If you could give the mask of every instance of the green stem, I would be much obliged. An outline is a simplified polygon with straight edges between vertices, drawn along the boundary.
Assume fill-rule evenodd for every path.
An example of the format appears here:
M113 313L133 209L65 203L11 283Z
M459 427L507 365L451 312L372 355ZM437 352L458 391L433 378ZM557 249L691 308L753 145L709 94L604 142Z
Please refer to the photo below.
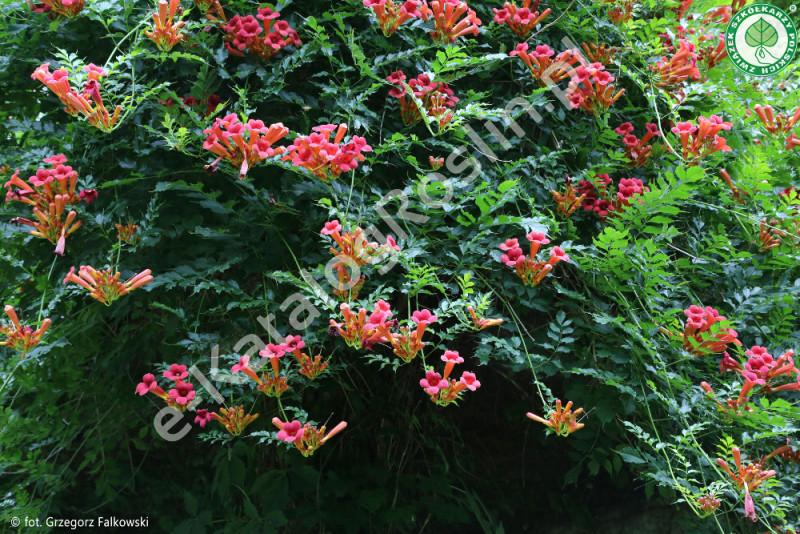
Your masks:
M41 321L44 306L44 302L47 291L47 287L55 265L58 256L55 256L49 270L45 286L45 290L43 291L42 296L40 300L40 306L39 311L37 317L37 322Z

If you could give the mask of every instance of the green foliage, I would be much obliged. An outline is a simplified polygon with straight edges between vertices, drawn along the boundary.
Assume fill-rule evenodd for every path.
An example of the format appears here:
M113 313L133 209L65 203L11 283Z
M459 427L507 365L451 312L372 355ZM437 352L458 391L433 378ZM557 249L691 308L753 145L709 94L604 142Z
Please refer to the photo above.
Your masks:
M772 77L754 80L726 61L681 86L684 96L664 92L649 65L670 54L661 34L674 38L676 2L641 1L627 23L610 23L607 2L544 1L552 12L527 43L564 51L564 38L619 48L607 69L626 92L612 107L595 115L563 106L557 95L568 83L542 88L512 51L521 40L491 18L502 2L468 1L483 21L479 35L436 46L430 37L433 21L413 20L386 38L362 1L289 0L274 6L304 41L266 61L228 54L219 25L206 19L194 3L182 2L185 42L163 53L147 37L155 2L89 1L76 18L56 20L11 1L0 24L0 111L4 118L0 178L32 176L48 156L64 153L79 176L79 189L97 189L98 199L74 206L83 226L67 238L65 256L53 256L54 245L9 221L32 216L28 206L9 197L0 217L0 298L34 328L50 317L51 329L23 361L10 347L0 347L0 524L17 517L149 517L152 528L180 532L418 532L441 528L489 532L553 531L567 523L590 529L611 500L633 509L656 495L673 505L686 532L789 532L800 529L798 464L776 456L767 465L777 473L751 492L760 523L744 520L745 496L715 459L733 464L733 446L751 463L800 436L798 391L752 390L748 411L739 414L717 408L740 394L742 375L719 370L720 352L692 355L681 342L688 306L713 307L726 317L711 332L734 328L742 344L725 349L743 365L752 346L765 346L774 357L800 348L800 235L796 193L779 193L798 184L798 150L786 150L787 132L770 135L752 110L759 103L791 117L800 102L797 63ZM361 267L366 283L349 302L354 311L385 299L402 325L423 308L439 318L425 329L425 348L407 365L384 343L358 350L328 332L343 316L326 271L334 241L319 230L333 219L383 245L392 234L402 251ZM241 181L235 167L203 148L204 130L229 113L290 128L282 147L321 124L345 124L373 148L356 168L327 183L277 157L253 165ZM189 435L176 442L165 441L153 427L162 399L133 394L144 373L162 374L172 362L195 368L230 406L260 415L236 438L214 420L201 429L188 411ZM322 355L329 368L310 382L289 353L280 360L291 387L279 402L234 379L230 368L257 345L274 342L275 333L301 335L309 356ZM45 61L84 81L88 62L109 70L101 87L109 108L124 106L120 121L109 134L74 116L30 74ZM426 120L406 127L386 77L398 70L448 84L459 100L441 131ZM636 177L648 188L606 219L580 208L568 219L558 214L552 193L607 172L615 182ZM500 243L517 238L528 255L527 232L547 233L540 260L557 244L570 255L536 286L527 286L501 258ZM482 386L446 409L429 402L419 383L429 366L441 373L443 350L457 350L466 361L453 372L475 371ZM150 268L155 280L106 307L64 276L81 265L116 269L123 279ZM693 165L681 157L681 140L670 124L718 114L733 127L721 132L730 147ZM273 417L329 428L345 419L349 425L308 459L276 436ZM566 438L550 435L525 412L548 416L557 398L584 408L583 428ZM639 137L649 122L660 129L647 165L631 167L616 127L630 121ZM719 32L723 26L699 23L706 12L727 2L695 1L691 27ZM771 47L775 29L753 25L746 34L750 46ZM210 388L191 375L202 409L219 410ZM223 5L228 16L254 14L260 3L238 0ZM114 223L139 225L136 243L120 243ZM696 499L711 493L723 503L712 515L701 510ZM187 96L205 102L214 93L221 98L217 109L187 104ZM726 168L740 197L718 176ZM428 158L447 160L434 174Z

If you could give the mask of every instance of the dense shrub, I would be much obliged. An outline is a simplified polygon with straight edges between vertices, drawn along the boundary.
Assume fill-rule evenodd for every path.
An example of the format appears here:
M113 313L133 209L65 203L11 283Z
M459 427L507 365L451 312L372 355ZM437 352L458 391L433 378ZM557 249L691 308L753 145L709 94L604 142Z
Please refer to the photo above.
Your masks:
M489 532L544 531L569 522L589 528L608 508L642 506L655 497L674 505L682 532L793 532L800 527L798 448L800 237L797 63L765 79L744 75L732 65L719 38L740 0L476 1L288 0L274 6L241 0L165 2L32 0L11 2L0 25L3 134L0 170L7 193L0 221L3 319L0 355L2 519L45 518L149 517L149 528L182 532L407 532L449 528Z

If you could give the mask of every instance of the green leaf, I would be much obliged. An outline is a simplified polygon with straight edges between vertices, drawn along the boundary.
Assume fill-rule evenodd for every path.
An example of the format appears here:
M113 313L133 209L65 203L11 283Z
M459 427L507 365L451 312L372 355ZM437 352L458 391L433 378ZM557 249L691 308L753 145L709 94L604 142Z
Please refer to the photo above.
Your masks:
M745 40L748 45L755 47L771 47L778 43L778 33L776 29L762 18L760 18L748 28L745 34Z

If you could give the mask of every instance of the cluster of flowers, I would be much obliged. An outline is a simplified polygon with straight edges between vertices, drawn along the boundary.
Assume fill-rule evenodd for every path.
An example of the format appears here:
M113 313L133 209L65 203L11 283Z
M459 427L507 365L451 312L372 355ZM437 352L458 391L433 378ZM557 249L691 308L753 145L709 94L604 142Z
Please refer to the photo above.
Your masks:
M366 278L363 274L356 280L352 280L351 275L353 270L370 263L383 254L401 251L399 246L391 235L387 236L387 243L381 246L376 242L370 242L365 238L363 230L359 227L354 231L342 233L342 227L337 219L326 223L320 231L321 235L329 236L338 245L338 249L331 247L330 251L337 260L331 267L336 271L339 286L332 292L339 298L346 301L355 299Z
M374 10L382 31L387 38L396 32L400 25L412 19L422 17L422 10L426 10L427 6L420 0L409 0L405 1L401 4L396 4L391 0L363 0L363 5Z
M492 10L495 14L494 21L499 24L506 24L518 36L523 39L527 37L539 23L543 21L551 12L550 8L545 9L541 14L537 9L541 0L533 0L533 6L531 0L522 0L522 7L517 6L511 2L505 2L502 9L493 8Z
M768 223L767 219L766 219L762 219L760 224L759 235L759 240L758 244L760 252L764 252L780 246L782 242L781 238L786 236L788 234L777 226L781 223L776 219L770 219Z
M547 420L530 412L526 414L528 418L546 425L556 435L565 437L578 430L584 427L584 424L578 422L578 416L583 412L583 408L572 411L573 401L568 401L566 406L562 406L561 399L556 399L556 408L550 412Z
M582 48L588 60L593 63L598 62L606 66L613 61L614 55L618 52L618 48L614 47L609 47L605 42L598 45L594 43L586 43L582 43Z
M713 115L708 118L701 116L697 117L697 126L691 122L681 122L674 126L671 131L680 136L682 148L682 156L688 166L698 165L701 160L713 153L720 151L726 152L733 150L726 144L726 139L717 134L723 130L731 130L732 123L723 121L721 117Z
M480 381L477 380L475 374L468 371L463 372L459 381L449 378L454 366L465 361L456 351L447 351L440 357L445 363L445 368L442 376L431 368L427 370L425 378L421 379L419 383L420 385L430 397L431 401L441 406L446 406L457 401L462 393L466 390L475 391L481 386Z
M182 40L185 36L180 32L180 28L184 26L184 21L173 22L180 0L159 0L158 5L158 12L153 13L154 25L151 31L145 30L145 35L153 41L161 51L168 51Z
M137 385L135 392L142 396L148 393L152 393L164 400L168 406L173 407L182 412L189 408L196 396L193 384L185 381L189 374L185 365L181 365L174 363L163 374L164 377L173 381L172 388L167 392L159 386L154 375L150 373L143 375L142 382Z
M261 367L252 368L250 364L250 356L241 356L239 362L232 367L231 374L236 374L240 371L257 383L257 389L266 395L272 397L278 397L289 388L286 375L280 375L280 358L287 354L292 354L301 366L300 373L311 381L317 378L327 367L327 363L322 361L322 355L316 355L313 359L301 350L305 347L305 343L300 336L288 335L282 344L267 344L265 348L259 351L259 355L269 360L273 376L263 373L259 376L256 371Z
M324 425L319 429L309 423L304 424L300 421L296 420L289 422L282 422L279 418L275 417L272 422L279 430L277 434L278 439L286 442L293 443L298 450L306 457L310 456L332 437L346 428L347 424L344 420L338 424L329 433Z
M646 124L646 133L641 140L632 133L635 127L629 122L620 125L614 131L619 135L623 137L623 142L625 145L625 155L629 162L629 166L634 167L640 167L646 165L649 157L652 153L652 145L646 145L653 137L662 136L657 124L650 123Z
M741 345L736 331L727 327L727 317L719 315L719 311L709 306L704 308L696 305L692 305L683 312L687 317L683 333L675 334L662 327L661 332L682 339L682 346L686 351L695 356L700 356L711 353L721 353L727 350L729 344Z
M537 261L537 257L540 247L550 243L545 234L537 232L530 232L525 236L531 243L529 256L525 255L516 238L508 239L498 247L506 253L501 255L501 261L510 267L514 268L518 277L523 280L525 285L536 286L551 272L556 264L561 261L569 261L570 259L566 252L556 245L550 251L550 258L546 261Z
M118 223L115 223L115 227L117 230L118 236L118 240L121 242L133 245L138 241L138 236L137 234L139 227L138 225L131 223L122 224Z
M657 78L656 85L661 88L669 92L675 92L680 95L679 89L682 84L690 80L699 80L701 77L697 64L697 58L696 47L691 43L685 40L680 40L679 49L675 52L671 58L663 57L654 64L649 65L649 69L655 74Z
M77 213L73 210L69 211L63 221L62 217L66 207L76 204L83 200L89 203L97 197L97 192L92 189L76 191L78 174L71 166L65 165L67 158L62 154L58 154L42 160L52 165L50 169L38 169L35 175L30 177L28 183L21 179L17 170L8 182L3 185L7 188L6 201L14 200L31 205L36 221L20 217L12 219L11 223L28 225L34 228L30 233L46 239L56 245L55 254L64 256L66 238L81 226L81 221L76 221Z
M709 494L707 495L703 495L697 498L697 504L699 505L700 509L707 513L713 512L718 509L721 503L713 494Z
M414 97L420 100L427 116L432 117L436 122L440 130L444 129L454 116L451 110L459 100L445 82L433 82L427 74L421 74L416 78L410 80L407 85ZM390 90L389 95L398 99L401 110L402 119L406 125L410 125L424 118L415 101L409 95L408 89L404 83L406 76L402 71L396 71L385 79L397 87Z
M239 436L247 426L258 418L259 414L251 414L246 412L243 405L239 405L227 409L222 407L218 412L210 412L206 409L200 409L196 411L195 423L204 428L208 421L213 420L218 422L233 436Z
M697 55L697 61L704 66L706 71L711 70L726 58L728 57L725 41L724 33L716 31L714 32L702 33L696 34L697 46L696 45Z
M795 246L800 246L800 192L794 187L789 187L780 193L781 200L786 204L783 207L789 216L780 220L775 219L771 219L768 226L766 223L766 219L762 219L760 231L760 249L762 252L778 246L782 243L782 238L788 235L793 235L793 239L785 240Z
M290 27L286 21L276 19L280 16L280 12L275 12L270 7L258 8L258 13L254 18L251 14L244 17L236 15L223 27L227 34L224 38L226 47L231 55L244 56L244 50L261 59L267 60L274 56L282 49L291 45L300 46L302 43L296 31ZM263 30L265 36L259 37Z
M565 174L566 189L563 193L553 190L551 191L553 198L557 205L557 212L563 217L568 218L575 212L577 208L581 206L586 198L586 193L579 193L574 186L571 178Z
M394 353L406 363L410 362L425 345L422 341L427 326L437 321L437 317L428 310L424 309L412 313L411 322L415 323L416 327L410 325L400 325L399 321L392 318L393 313L390 305L381 299L376 304L373 312L369 313L363 308L359 309L358 313L353 313L348 303L342 303L340 307L344 321L340 323L330 319L329 334L341 336L350 347L370 349L377 343L391 343Z
M768 479L776 475L776 470L765 470L765 464L770 458L784 449L784 447L778 449L769 455L754 462L742 465L741 450L737 447L733 447L731 451L735 463L736 471L731 470L726 460L721 458L717 458L716 462L728 475L740 490L744 490L745 496L744 503L745 517L750 520L755 522L759 520L756 514L754 502L750 492L754 491L758 486Z
M791 117L779 113L775 115L772 107L769 105L762 107L759 103L752 109L764 125L765 129L773 136L791 134L787 139L785 150L791 150L800 145L800 138L792 131L800 118L800 106Z
M408 0L399 5L390 0L363 0L363 4L374 11L384 35L390 36L404 23L414 18L421 18L424 22L432 18L434 22L434 31L429 33L436 43L454 43L460 36L469 34L478 35L481 23L474 10L470 9L466 2L459 0L430 0L430 4L425 0Z
M226 17L222 7L218 0L194 0L200 11L209 21L219 21L226 22Z
M271 146L276 142L288 134L289 130L281 122L267 126L260 120L250 120L246 123L240 122L236 114L230 114L222 118L216 118L214 125L204 131L207 136L203 147L218 156L216 160L206 168L214 169L220 160L225 159L239 169L239 179L244 179L250 167L256 163L270 157L282 154L286 148Z
M788 187L780 193L780 197L784 210L790 216L780 220L776 219L771 219L768 224L766 219L762 219L761 222L759 236L759 251L765 252L782 244L783 238L792 233L795 239L786 241L792 242L796 245L800 245L800 206L800 194L796 188L792 187Z
M62 283L73 282L90 291L90 296L108 306L121 297L138 288L151 282L153 278L149 269L144 270L123 283L119 281L121 273L109 268L103 271L99 271L90 266L81 265L76 276L74 265L64 279Z
M726 318L710 307L704 309L697 306L692 306L684 312L689 318L684 333L680 337L684 337L684 348L694 355L701 355L707 353L723 353L723 357L719 364L720 372L734 371L743 377L744 381L737 399L730 398L724 403L716 401L718 410L740 416L745 412L753 412L752 408L748 405L750 393L755 386L761 386L760 393L766 394L777 391L800 390L800 373L793 359L794 352L789 350L776 359L764 347L754 346L744 352L748 359L743 366L726 351L729 344L741 345L736 331L724 326ZM708 382L702 382L701 387L712 399L716 395Z
M776 359L769 353L765 347L753 346L744 353L749 357L743 366L726 352L719 364L721 372L733 370L745 379L737 399L728 399L724 404L717 401L718 410L728 413L734 413L740 416L745 412L753 412L752 408L748 405L751 392L756 386L760 386L759 394L767 394L778 391L800 391L800 373L793 359L794 351L787 351ZM712 398L716 395L708 382L702 382L701 386Z
M615 4L607 10L607 14L610 20L615 24L621 24L631 19L632 17L634 7L638 2L638 0L603 0L607 4Z
M626 207L631 205L633 199L649 190L640 179L632 178L621 179L617 187L617 193L609 192L609 186L613 184L613 180L606 174L598 174L595 178L596 182L585 180L578 182L578 192L583 198L582 208L586 211L592 211L602 221L612 213L623 213ZM634 199L641 203L642 199Z
M298 136L287 149L287 153L283 156L283 160L290 160L294 166L306 168L315 176L325 181L334 180L343 173L357 168L359 162L365 160L364 153L373 151L364 138L354 135L349 142L343 143L344 136L347 130L347 124L334 125L330 124L313 127L313 133L307 136ZM330 142L330 135L336 130L333 142Z
M615 77L605 70L603 63L596 62L589 65L583 65L571 71L573 75L567 88L566 95L574 109L580 108L592 115L607 109L625 93L625 89L621 89L615 93L615 86L610 84L615 81Z
M48 330L52 322L49 318L44 319L38 329L35 330L28 326L21 325L15 310L11 305L5 305L4 310L11 323L10 325L0 325L0 333L7 337L0 345L4 345L13 349L20 353L20 359L24 359L28 352L36 346L41 340L46 331Z
M204 116L207 117L214 113L221 102L220 96L216 94L212 94L205 99L199 100L192 96L185 97L181 98L182 105L190 108L201 107L205 106ZM158 100L159 103L168 107L171 108L177 103L170 97L166 101Z
M70 18L74 17L80 13L84 6L86 0L43 0L39 3L32 0L27 0L30 8L33 12L40 13L46 13L50 15L61 16L66 18Z
M459 36L470 34L476 37L479 33L479 27L482 23L474 10L470 9L466 2L459 0L430 0L430 6L425 0L420 11L423 21L427 21L432 17L434 21L434 31L429 33L436 43L454 43Z
M722 178L726 183L732 192L732 196L736 202L742 204L746 202L746 198L749 194L749 192L745 190L735 186L727 170L722 169L718 172Z
M141 382L136 386L136 393L142 396L148 393L152 393L164 400L166 404L182 412L189 408L196 398L196 393L193 384L185 381L189 374L185 365L176 364L171 365L168 370L164 372L163 376L174 382L173 387L167 392L159 386L154 375L150 373L144 375ZM206 409L198 409L194 420L201 428L205 428L208 421L215 420L222 424L228 432L234 436L240 435L244 428L257 418L260 414L250 414L245 412L243 406L235 406L228 409L222 408L218 413L213 413Z
M41 82L56 95L65 106L65 111L69 114L75 116L82 115L88 120L89 124L106 132L110 132L116 124L123 108L117 105L113 115L109 114L101 97L99 78L109 74L106 70L91 63L82 69L89 73L82 93L71 88L68 71L64 69L59 69L51 73L49 69L50 63L44 63L35 70L31 77Z
M518 56L525 64L531 72L533 79L538 81L541 86L548 86L562 81L570 77L573 73L572 66L581 60L573 51L567 50L557 55L548 45L538 45L530 53L528 43L522 43L517 45L515 49L508 54L512 56Z
M722 23L727 24L732 16L734 14L744 7L748 0L733 0L731 6L721 6L713 8L704 16L701 22L703 24L708 24L715 21ZM670 8L675 12L677 21L685 17L694 0L683 0L679 6L675 8Z

